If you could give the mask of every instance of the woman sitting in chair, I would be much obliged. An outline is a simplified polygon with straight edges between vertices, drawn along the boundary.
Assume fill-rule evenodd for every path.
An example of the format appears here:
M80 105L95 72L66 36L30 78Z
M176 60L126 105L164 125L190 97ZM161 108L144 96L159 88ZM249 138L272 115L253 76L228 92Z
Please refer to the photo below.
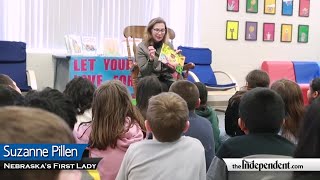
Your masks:
M175 81L172 75L175 71L162 63L158 60L161 50L163 43L168 44L173 50L173 45L169 41L169 32L165 22L162 18L158 17L151 20L145 30L145 35L143 40L138 46L137 51L137 55L136 60L140 69L139 78L140 80L142 77L154 75L158 77L162 85L164 91L168 91L169 88L174 81ZM176 50L177 54L181 52L181 50ZM193 62L190 66L194 66Z

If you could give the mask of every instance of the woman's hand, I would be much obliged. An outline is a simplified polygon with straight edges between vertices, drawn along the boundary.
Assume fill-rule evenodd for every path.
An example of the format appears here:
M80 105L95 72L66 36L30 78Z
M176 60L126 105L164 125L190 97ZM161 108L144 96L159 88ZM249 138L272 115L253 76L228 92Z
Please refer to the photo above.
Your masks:
M178 49L174 51L178 54L181 54L182 50Z
M154 60L155 56L156 49L152 46L150 46L148 47L149 53L149 60L152 61Z

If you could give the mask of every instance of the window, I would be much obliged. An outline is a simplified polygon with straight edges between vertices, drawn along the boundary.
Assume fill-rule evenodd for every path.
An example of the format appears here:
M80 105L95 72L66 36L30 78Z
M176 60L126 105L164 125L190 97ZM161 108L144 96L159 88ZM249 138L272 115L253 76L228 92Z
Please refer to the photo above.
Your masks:
M131 25L147 25L150 19L160 16L166 20L168 27L172 28L176 33L176 38L174 42L175 47L180 45L191 46L199 46L200 37L199 36L199 23L198 16L199 0L102 0L0 0L0 40L21 41L27 42L27 49L65 49L64 35L69 34L74 34L82 36L93 36L97 38L101 48L104 38L115 38L120 41L124 39L123 34L124 27Z

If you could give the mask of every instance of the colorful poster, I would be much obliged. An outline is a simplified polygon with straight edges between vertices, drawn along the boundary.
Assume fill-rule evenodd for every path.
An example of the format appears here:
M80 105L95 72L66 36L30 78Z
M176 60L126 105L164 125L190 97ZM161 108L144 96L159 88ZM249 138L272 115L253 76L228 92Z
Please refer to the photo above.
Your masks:
M300 0L299 3L299 16L302 17L309 17L310 9L310 0Z
M274 23L264 23L263 26L263 41L267 41L272 42L274 41L275 25Z
M246 25L245 36L245 40L252 41L256 41L257 39L257 22L248 22L247 20Z
M239 0L227 0L227 11L238 12L239 12Z
M258 0L246 0L246 12L251 13L257 13L258 11Z
M264 3L264 13L267 14L275 14L276 12L276 0L265 0Z
M292 24L282 24L281 27L281 42L291 42L292 40Z
M299 25L298 28L298 42L303 43L308 43L309 33L309 26L307 25Z
M282 15L287 16L292 16L293 14L293 0L282 0Z
M226 30L226 40L238 40L238 36L239 22L237 21L227 21Z
M107 57L99 56L95 57L85 56L71 56L69 63L69 78L70 80L77 76L81 76L88 79L94 83L97 87L101 85L104 81L115 79L122 81L128 88L130 94L133 94L132 80L129 66L129 62L126 57Z

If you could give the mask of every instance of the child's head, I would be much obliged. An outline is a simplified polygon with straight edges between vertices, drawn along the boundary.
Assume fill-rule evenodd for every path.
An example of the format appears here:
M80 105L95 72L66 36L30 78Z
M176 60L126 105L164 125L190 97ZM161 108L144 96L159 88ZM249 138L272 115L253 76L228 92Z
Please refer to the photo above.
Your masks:
M21 91L16 84L16 82L9 77L10 76L4 74L0 74L0 83L1 85L5 85L9 86L18 92L21 93Z
M21 107L16 107L10 106L0 108L0 123L2 128L3 128L0 132L0 143L3 144L30 144L28 143L36 144L40 143L41 144L64 144L75 143L75 141L71 131L66 123L62 119L57 116L53 114L40 109ZM59 174L61 171L57 170L51 171L53 170L26 170L12 171L8 171L2 171L0 174L0 179L24 179L28 180L39 179L55 180L58 179Z
M290 80L284 79L282 79L275 82L271 85L271 89L277 92L282 98L285 104L285 111L286 113L285 122L283 126L283 134L286 134L287 131L294 135L295 136L297 136L299 124L304 114L304 106L302 92L298 84Z
M168 92L173 92L177 94L183 98L187 103L189 110L189 111L193 111L194 109L200 105L199 95L199 91L196 85L189 81L185 80L181 80L174 82L171 86Z
M132 103L131 97L125 85L121 81L117 80L111 80L99 86L95 92L93 97L92 112L93 119L92 124L92 131L90 135L89 143L92 147L97 148L101 150L106 148L110 145L113 149L116 145L117 141L128 129L125 128L126 121L126 117L131 117L128 128L136 122L142 128L144 128L144 124L142 116L136 108Z
M59 116L64 120L65 120L72 130L77 120L76 117L76 110L73 105L71 100L66 96L58 90L47 87L43 90L38 92L36 91L32 91L27 93L25 97L25 105L30 107L34 107L43 109L53 113Z
M66 88L63 93L69 97L70 97L74 105L77 110L77 114L83 114L86 110L91 108L92 104L93 94L95 90L96 89L94 84L89 80L85 78L81 77L76 77L70 81L66 86Z
M290 111L290 106L288 105L294 105L298 106L302 105L303 107L303 97L302 92L298 84L290 80L286 79L282 79L275 81L271 86L270 88L275 91L280 95L287 106L286 105L286 110L287 112Z
M12 88L6 85L1 85L0 83L0 106L18 105L24 105L24 97L18 92Z
M207 103L208 92L205 84L204 84L200 82L195 82L194 84L196 85L199 91L200 100L200 104L201 106L205 106Z
M162 91L162 86L159 80L156 76L147 76L138 81L136 96L137 106L144 117L145 119L146 117L146 111L148 106L148 102L151 97L155 95L160 94Z
M270 81L269 75L264 71L262 70L256 69L251 71L247 74L246 79L247 85L247 89L252 89L258 87L269 87Z
M285 113L284 107L284 103L281 97L274 91L267 88L262 88L258 87L260 88L255 88L245 93L241 100L239 107L239 118L240 116L239 124L240 128L246 133L278 133L280 129L284 119Z
M181 136L181 134L189 128L189 121L188 123L189 113L187 103L178 95L174 93L170 92L165 92L158 95L154 96L150 98L148 107L147 114L146 126L149 131L151 131L156 139L161 142L172 142L178 140Z
M320 78L316 78L314 79L310 82L309 89L307 93L307 97L310 104L311 104L312 101L318 97L319 97L320 93Z
M56 115L52 113L37 108L8 106L0 108L0 121L2 125L3 129L0 133L0 138L1 144L8 143L75 143L75 141L71 131L65 121Z

